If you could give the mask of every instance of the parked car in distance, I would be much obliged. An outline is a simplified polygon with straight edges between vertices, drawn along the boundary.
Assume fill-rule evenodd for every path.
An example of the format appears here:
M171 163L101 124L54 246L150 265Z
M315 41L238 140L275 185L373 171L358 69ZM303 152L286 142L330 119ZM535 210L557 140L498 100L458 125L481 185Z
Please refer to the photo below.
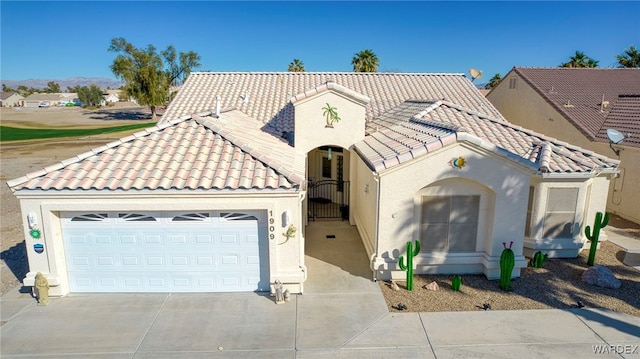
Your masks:
M39 106L40 107L48 107L50 106L49 102L42 102L44 103L40 103Z
M67 102L65 106L68 107L73 107L76 105L72 102L69 102L68 104Z

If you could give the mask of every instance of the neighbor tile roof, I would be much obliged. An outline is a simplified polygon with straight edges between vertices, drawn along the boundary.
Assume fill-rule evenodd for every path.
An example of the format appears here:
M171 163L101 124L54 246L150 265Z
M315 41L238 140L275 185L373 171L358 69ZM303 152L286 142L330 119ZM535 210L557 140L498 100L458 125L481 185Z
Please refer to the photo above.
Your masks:
M287 72L193 72L189 77L163 115L163 120L189 117L194 113L213 110L216 106L216 97L220 100L220 108L235 108L282 133L294 130L294 111L292 102L310 90L317 89L329 82L351 90L370 99L366 107L366 116L369 121L410 98L427 99L445 99L498 119L504 119L491 103L483 96L463 74L393 73L383 73Z
M602 136L608 128L613 128L623 132L631 133L634 139L640 138L640 112L637 107L629 106L630 98L621 95L640 95L640 68L536 68L514 67L512 71L518 75L534 89L545 100L561 113L579 130L588 138L593 141L609 142L606 136ZM624 129L618 128L621 112L625 112ZM625 145L640 146L640 140L625 141ZM608 106L602 105L603 97Z
M599 141L605 142L609 142L606 132L607 129L614 129L619 131L627 136L622 143L626 146L631 146L640 147L640 93L633 95L619 95L611 108L603 125L599 131L596 137Z
M5 100L12 96L13 95L18 93L15 92L0 92L0 100Z
M299 159L295 159L295 154L289 146L272 136L263 136L263 140L249 141L250 135L225 137L226 133L219 130L216 121L246 122L242 114L224 113L217 119L197 116L193 119L171 121L124 138L11 181L6 182L14 190L94 190L217 189L293 189L300 184L304 175L300 170ZM266 157L269 153L265 147L282 156ZM272 165L267 165L263 160L269 161ZM255 132L249 129L247 133Z
M503 121L493 119L461 106L447 101L414 101L407 101L367 124L368 137L354 146L373 170L381 171L446 146L457 141L469 141L510 159L543 173L583 173L606 169L615 169L620 162L587 150L579 148Z
M25 101L57 101L61 99L61 94L36 93L34 93L25 98Z

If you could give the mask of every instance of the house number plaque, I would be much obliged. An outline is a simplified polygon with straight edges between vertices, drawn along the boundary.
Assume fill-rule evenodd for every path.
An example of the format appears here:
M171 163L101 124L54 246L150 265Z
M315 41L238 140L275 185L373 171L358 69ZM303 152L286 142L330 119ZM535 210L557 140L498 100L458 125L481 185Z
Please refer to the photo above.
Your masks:
M269 237L271 240L275 239L275 225L274 227L275 220L274 220L272 211L270 209L269 214Z

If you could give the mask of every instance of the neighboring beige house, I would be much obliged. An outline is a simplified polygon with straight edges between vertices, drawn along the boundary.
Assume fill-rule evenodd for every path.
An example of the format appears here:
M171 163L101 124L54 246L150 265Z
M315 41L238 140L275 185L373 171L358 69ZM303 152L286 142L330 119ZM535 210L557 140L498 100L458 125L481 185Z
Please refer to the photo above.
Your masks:
M557 257L576 257L586 241L582 230L606 204L609 180L616 175L619 162L508 123L463 74L343 73L192 73L156 126L7 182L21 204L30 270L23 284L32 285L36 272L46 273L53 296L76 292L162 292L269 291L278 279L293 293L303 293L307 270L305 263L305 234L310 221L346 221L356 227L370 262L372 279L405 278L398 265L399 256L405 255L407 241L421 240L422 250L414 259L417 273L483 273L490 279L498 278L503 243L512 243L517 263L511 275L517 277L531 255L539 249Z
M21 95L15 92L0 92L0 107L9 107L22 106L24 97Z
M73 103L79 106L80 102L77 93L35 93L30 95L24 99L25 107L41 107L46 104L45 107L62 106L68 103Z
M107 94L103 94L103 98L101 102L102 107L103 106L109 103L114 103L119 102L119 97L114 93L105 93Z
M640 197L639 193L640 177L640 69L540 68L514 67L487 97L500 112L512 123L523 126L606 156L617 157L620 161L619 174L611 183L607 206L607 210L633 222L640 223ZM627 137L620 143L611 143L607 135L608 128L615 130Z
M61 99L61 94L37 93L35 93L28 96L24 99L25 107L33 107L48 106L46 107L55 106Z

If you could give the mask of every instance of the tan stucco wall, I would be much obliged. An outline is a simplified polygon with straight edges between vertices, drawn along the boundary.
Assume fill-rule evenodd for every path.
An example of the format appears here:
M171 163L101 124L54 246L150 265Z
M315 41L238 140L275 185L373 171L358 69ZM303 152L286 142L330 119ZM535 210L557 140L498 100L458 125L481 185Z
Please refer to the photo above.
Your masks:
M502 242L514 242L513 247L516 257L516 266L512 275L519 276L520 268L527 266L523 253L523 237L531 171L513 163L493 153L465 143L459 143L406 163L390 170L380 173L380 202L378 250L374 265L378 275L385 279L389 276L400 280L405 274L397 266L398 257L404 254L407 241L418 239L417 219L418 209L414 201L415 197L425 188L435 183L446 185L445 193L476 193L481 195L481 213L484 223L480 224L476 252L452 253L432 253L423 251L414 259L417 273L483 273L492 279L499 277L499 258L503 248ZM464 157L466 162L465 168L457 169L451 166L450 161L460 156Z
M353 144L363 140L365 133L365 108L363 104L357 103L352 99L334 91L326 91L295 103L295 146L297 150L308 152L320 146L339 146L349 150ZM323 108L328 104L336 108L341 121L333 123L333 128L326 127L326 121Z
M354 155L354 161L351 163L355 166L356 178L351 184L352 206L351 215L362 239L368 256L372 256L375 253L376 239L378 228L378 220L377 216L378 204L378 194L379 186L378 179L362 160L359 156Z
M640 183L640 148L614 145L618 148L622 148L619 159L610 148L608 143L592 142L554 108L539 96L537 92L517 75L510 73L499 85L486 96L504 116L509 121L515 124L563 141L621 161L620 168L624 170L624 178L619 179L617 184L612 181L607 204L607 211L617 214L624 218L640 224L640 196L636 185ZM517 78L517 87L509 90L509 80L512 76Z
M607 203L607 210L631 221L640 224L640 148L634 147L616 145L616 147L621 149L619 158L621 161L619 168L620 172L619 176L611 181L611 185L609 189L609 199Z
M274 234L274 239L268 239L269 275L271 284L277 279L281 280L292 293L302 293L303 283L306 278L306 269L304 263L304 238L302 233L301 196L299 192L266 192L256 191L250 194L195 192L187 195L176 192L168 192L160 195L155 191L140 195L114 194L105 195L77 194L69 195L59 194L55 196L39 197L35 195L17 194L20 200L24 226L25 238L30 271L24 281L26 286L33 285L33 278L37 272L45 273L51 285L50 295L57 296L69 294L69 286L66 271L66 265L60 218L60 213L67 211L185 211L210 210L267 210L268 221L273 217L274 227L270 234ZM32 245L37 242L30 237L26 218L29 213L35 213L42 232L42 241L45 246L45 253L36 254ZM285 238L282 234L285 230L282 220L282 214L286 211L290 212L291 222L298 230L295 236L285 243Z

